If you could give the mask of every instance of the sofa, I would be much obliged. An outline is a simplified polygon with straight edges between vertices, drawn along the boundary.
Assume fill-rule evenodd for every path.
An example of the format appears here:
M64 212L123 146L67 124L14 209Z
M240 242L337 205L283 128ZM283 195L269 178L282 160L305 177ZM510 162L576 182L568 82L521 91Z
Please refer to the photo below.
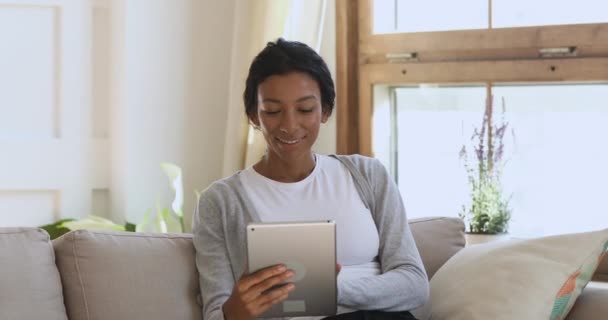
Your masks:
M195 252L190 234L161 234L82 230L70 232L51 242L45 231L35 228L0 228L0 319L96 320L101 319L115 320L130 319L201 319L200 293L197 270L195 264ZM430 278L453 256L465 247L464 224L460 219L441 217L410 220L410 225L425 267ZM608 319L608 265L605 260L598 269L591 283L585 288L568 316L567 320L591 320Z

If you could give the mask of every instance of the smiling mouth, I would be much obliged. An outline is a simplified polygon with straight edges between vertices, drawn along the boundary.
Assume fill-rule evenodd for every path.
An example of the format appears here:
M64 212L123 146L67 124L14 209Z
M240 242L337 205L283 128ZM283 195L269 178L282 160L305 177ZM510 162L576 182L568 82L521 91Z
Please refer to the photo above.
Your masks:
M292 140L288 140L282 139L277 137L276 139L280 142L284 144L292 145L297 143L303 140L303 138L305 137Z

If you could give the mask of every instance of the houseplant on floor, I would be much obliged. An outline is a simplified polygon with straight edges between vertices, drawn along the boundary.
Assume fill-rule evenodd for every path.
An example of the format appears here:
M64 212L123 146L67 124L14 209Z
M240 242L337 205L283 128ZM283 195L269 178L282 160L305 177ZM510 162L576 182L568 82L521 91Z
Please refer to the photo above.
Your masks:
M470 204L462 206L462 211L458 214L465 222L466 228L467 244L472 244L490 241L501 238L505 238L508 231L509 222L511 218L511 209L509 205L510 198L505 198L501 182L501 174L505 164L503 160L504 146L504 136L509 124L505 121L505 103L502 99L502 115L499 123L494 124L492 97L488 97L481 127L474 130L471 140L476 142L472 159L475 163L471 165L466 145L462 147L460 155L467 173L470 190Z

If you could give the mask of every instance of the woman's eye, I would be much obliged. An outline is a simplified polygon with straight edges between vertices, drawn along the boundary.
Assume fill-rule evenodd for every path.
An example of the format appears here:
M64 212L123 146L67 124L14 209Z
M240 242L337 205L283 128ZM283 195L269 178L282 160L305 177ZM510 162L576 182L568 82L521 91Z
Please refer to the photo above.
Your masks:
M309 113L313 112L314 108L310 108L312 109L301 109L300 112L305 113Z
M265 111L263 112L267 115L275 115L279 113L281 111Z

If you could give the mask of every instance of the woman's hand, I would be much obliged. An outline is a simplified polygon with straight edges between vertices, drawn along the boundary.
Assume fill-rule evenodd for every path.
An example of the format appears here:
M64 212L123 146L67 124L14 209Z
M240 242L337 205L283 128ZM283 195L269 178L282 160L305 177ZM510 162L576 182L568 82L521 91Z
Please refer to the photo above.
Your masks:
M270 290L269 289L278 284L288 279L294 275L293 271L289 270L283 265L276 265L259 270L254 273L242 276L235 285L231 295L223 306L224 316L226 320L249 320L257 317L269 309L272 305L282 302L295 287L292 282Z

